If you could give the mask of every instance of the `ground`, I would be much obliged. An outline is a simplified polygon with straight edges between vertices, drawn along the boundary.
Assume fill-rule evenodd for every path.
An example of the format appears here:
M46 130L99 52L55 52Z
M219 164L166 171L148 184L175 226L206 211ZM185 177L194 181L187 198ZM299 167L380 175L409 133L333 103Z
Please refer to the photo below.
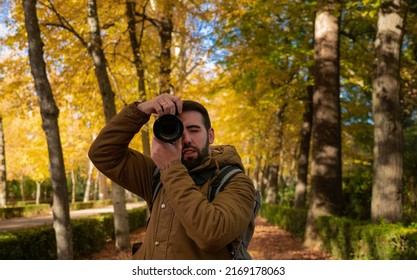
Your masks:
M258 260L322 260L331 259L331 256L318 251L308 249L303 247L303 243L301 238L294 237L289 233L279 228L268 223L265 219L258 217L256 221L256 225L255 232L249 247L249 251L253 259ZM92 255L89 259L98 260L128 260L132 258L130 252L125 252L115 253L114 246L114 242L109 242L102 251L99 252ZM132 232L131 237L132 243L138 240L142 240L142 238L145 233L145 229L140 229Z

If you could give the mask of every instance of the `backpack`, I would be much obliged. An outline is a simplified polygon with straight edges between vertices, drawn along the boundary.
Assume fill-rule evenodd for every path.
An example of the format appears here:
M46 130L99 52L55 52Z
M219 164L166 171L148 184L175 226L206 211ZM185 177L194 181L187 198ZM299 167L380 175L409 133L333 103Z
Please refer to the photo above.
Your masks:
M242 234L242 240L238 241L234 241L227 246L228 249L234 260L250 260L252 259L247 250L250 241L254 233L255 225L255 219L258 213L261 203L261 196L259 190L255 191L254 205L251 219L249 225ZM232 165L225 165L220 171L219 175L210 183L208 194L208 199L211 203L219 192L223 191L229 181L236 175L243 172L238 166ZM160 180L160 175L159 168L156 168L154 172L153 187L153 197L152 202L149 206L149 210L151 213L153 203L155 200L162 183ZM201 185L214 176L214 170L208 170L192 178L197 185Z

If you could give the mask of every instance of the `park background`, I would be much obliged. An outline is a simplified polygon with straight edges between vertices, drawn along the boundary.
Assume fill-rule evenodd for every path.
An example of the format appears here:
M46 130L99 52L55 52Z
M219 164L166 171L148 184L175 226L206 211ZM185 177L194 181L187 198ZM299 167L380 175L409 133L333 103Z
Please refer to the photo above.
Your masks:
M0 21L0 158L0 205L9 207L27 204L45 204L52 205L58 259L74 257L69 208L77 202L111 200L114 205L114 223L117 250L130 249L125 201L136 198L99 174L87 157L88 148L100 129L119 111L130 102L148 100L161 93L169 93L199 101L208 107L216 134L216 144L232 144L237 148L256 187L262 191L264 203L261 213L304 238L307 247L319 247L341 258L416 258L417 186L416 66L417 58L416 1L337 1L333 0L309 1L198 1L152 0L136 1L1 1ZM148 127L133 140L132 147L149 155L149 140L152 134L153 117Z

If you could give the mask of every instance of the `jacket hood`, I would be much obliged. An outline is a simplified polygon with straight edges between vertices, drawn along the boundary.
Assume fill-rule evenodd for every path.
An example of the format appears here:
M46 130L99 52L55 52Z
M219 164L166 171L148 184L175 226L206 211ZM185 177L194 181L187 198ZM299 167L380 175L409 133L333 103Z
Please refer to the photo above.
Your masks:
M239 166L243 171L245 166L243 166L241 158L234 146L228 145L214 145L210 147L210 154L208 158L199 166L193 169L191 172L192 173L201 171L203 169L210 169L214 168L217 170L221 169L224 165L235 165Z

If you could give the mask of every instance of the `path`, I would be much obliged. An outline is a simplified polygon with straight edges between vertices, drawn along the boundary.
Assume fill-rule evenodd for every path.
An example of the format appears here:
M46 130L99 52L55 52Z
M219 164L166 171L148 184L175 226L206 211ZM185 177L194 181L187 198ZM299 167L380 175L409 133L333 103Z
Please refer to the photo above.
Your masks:
M302 244L303 243L301 238L294 237L289 233L279 228L268 223L265 219L258 217L256 221L256 226L254 235L249 246L249 250L254 260L320 260L331 259L331 256L325 254L320 252L304 248ZM114 242L112 241L107 244L105 248L101 251L92 255L89 259L98 260L127 260L131 259L130 253L114 253ZM144 229L135 230L131 235L131 241L135 242L142 239L145 233Z
M39 216L27 218L15 218L3 220L0 220L0 232L18 229L22 228L26 228L48 224L53 224L53 218L52 213L48 215ZM96 208L77 210L73 210L70 215L71 219L75 219L81 217L103 213L113 213L113 204L105 207L100 208ZM145 202L141 201L142 202L128 203L126 204L126 208L129 209L140 207L145 205Z
M260 260L323 260L332 258L330 256L321 252L305 248L303 245L303 239L293 236L289 233L276 226L269 224L265 218L257 217L255 231L248 249L253 259Z

